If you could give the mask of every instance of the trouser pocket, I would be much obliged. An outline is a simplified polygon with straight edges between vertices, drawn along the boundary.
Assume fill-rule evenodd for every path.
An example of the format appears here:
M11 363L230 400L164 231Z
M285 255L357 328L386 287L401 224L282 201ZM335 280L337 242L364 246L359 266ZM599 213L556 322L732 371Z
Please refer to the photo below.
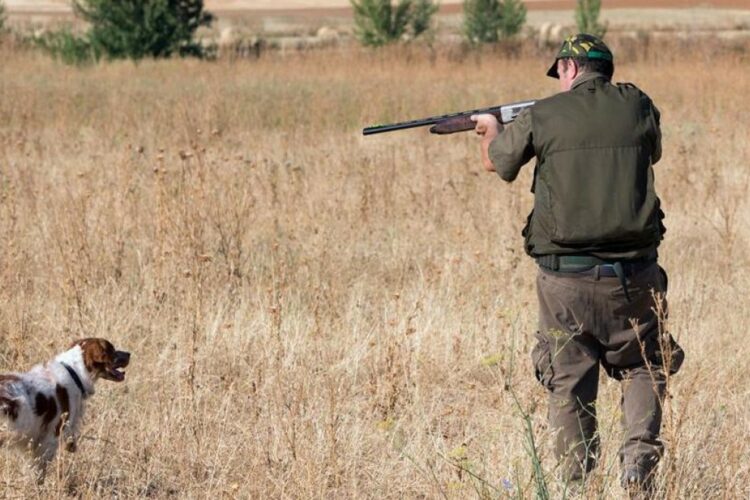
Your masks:
M657 366L661 366L667 372L671 374L677 373L683 364L685 356L683 349L667 331L656 336L653 352L651 359ZM668 290L668 275L664 268L657 266L660 282L660 288L658 291L663 294L666 294ZM666 300L662 294L662 302L661 306L665 314L667 309Z
M664 334L661 339L657 341L653 353L652 360L657 366L661 366L667 372L671 375L676 374L680 369L684 361L685 355L683 350L670 334Z
M661 285L661 292L666 293L668 289L668 276L664 268L660 266L658 266L658 270L660 277L662 281Z
M532 362L537 380L548 390L552 389L553 368L552 367L552 354L548 340L537 331L535 335L537 342L531 353Z

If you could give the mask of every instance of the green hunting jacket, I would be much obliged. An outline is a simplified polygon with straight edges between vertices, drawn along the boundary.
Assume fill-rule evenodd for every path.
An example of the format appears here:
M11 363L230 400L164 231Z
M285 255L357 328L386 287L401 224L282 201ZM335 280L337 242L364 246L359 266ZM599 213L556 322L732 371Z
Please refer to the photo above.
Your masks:
M521 167L533 157L537 158L533 184L534 206L523 232L527 254L535 257L548 254L569 255L590 255L610 259L630 259L649 255L659 244L665 231L660 203L655 191L653 165L661 158L660 114L649 97L632 84L612 84L603 74L587 73L577 79L570 90L536 102L494 139L490 146L490 158L500 176L509 183L515 179Z

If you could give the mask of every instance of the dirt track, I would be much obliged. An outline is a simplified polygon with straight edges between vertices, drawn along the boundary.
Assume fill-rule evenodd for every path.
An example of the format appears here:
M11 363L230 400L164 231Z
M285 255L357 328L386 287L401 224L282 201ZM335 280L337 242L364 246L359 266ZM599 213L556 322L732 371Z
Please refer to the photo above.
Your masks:
M337 16L346 14L350 11L349 0L206 0L206 8L216 13L237 14L241 13L269 15L280 15L287 14L311 16ZM607 0L606 9L629 8L677 8L706 7L740 9L750 9L750 2L746 0ZM6 5L10 14L23 15L68 14L70 9L68 0L6 0ZM575 0L525 0L529 10L566 10L575 8ZM444 0L441 4L441 13L454 13L460 11L462 7L461 2L456 0Z
M218 11L231 10L258 10L279 12L286 10L308 10L312 11L339 10L349 10L349 0L325 0L321 1L307 0L206 0L207 7ZM721 8L750 8L749 0L608 0L605 8L642 8L646 7L659 8L714 7ZM576 4L575 0L526 0L525 3L530 10L550 10L573 9ZM462 2L457 0L445 0L441 2L442 10L449 12L461 10Z

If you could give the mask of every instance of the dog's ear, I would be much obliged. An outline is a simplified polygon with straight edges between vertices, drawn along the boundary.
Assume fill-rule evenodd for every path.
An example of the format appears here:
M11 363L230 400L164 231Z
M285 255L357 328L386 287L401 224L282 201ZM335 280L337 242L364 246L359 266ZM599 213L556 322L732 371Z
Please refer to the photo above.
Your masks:
M84 350L89 346L93 344L97 344L101 342L105 342L110 343L104 339L92 338L84 338L74 341L69 348L73 348L77 346L82 347L80 348Z
M115 348L109 341L99 338L87 338L77 341L74 345L79 345L83 353L83 357L85 368L91 372L96 371L97 365L110 364L113 362L115 355Z

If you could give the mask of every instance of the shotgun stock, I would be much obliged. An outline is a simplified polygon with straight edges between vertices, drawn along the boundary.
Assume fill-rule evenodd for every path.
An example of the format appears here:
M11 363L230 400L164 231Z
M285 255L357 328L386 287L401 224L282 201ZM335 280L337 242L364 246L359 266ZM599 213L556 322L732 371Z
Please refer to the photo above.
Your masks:
M469 119L473 114L493 114L503 125L512 122L522 110L533 105L536 101L522 101L498 106L467 111L415 120L390 124L369 126L363 129L363 135L369 135L431 125L430 132L436 134L447 134L475 129L475 123Z

